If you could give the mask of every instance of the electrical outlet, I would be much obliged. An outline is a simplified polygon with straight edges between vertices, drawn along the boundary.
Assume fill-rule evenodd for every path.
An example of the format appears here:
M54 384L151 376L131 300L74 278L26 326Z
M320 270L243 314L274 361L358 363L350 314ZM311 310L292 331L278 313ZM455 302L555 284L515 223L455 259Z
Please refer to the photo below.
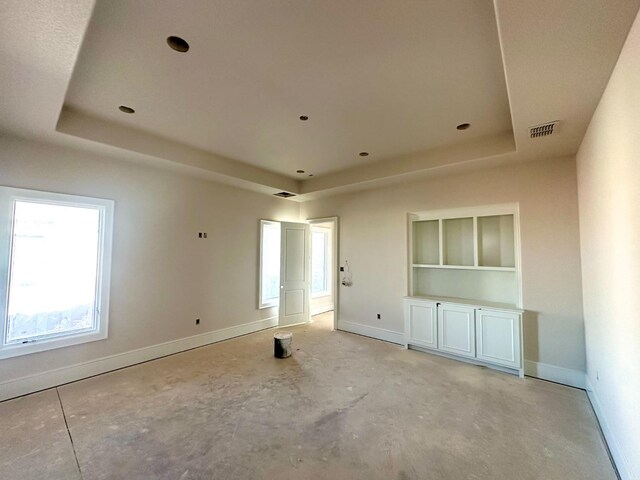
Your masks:
M207 234L208 233L204 232L203 235L203 236L206 240L207 237Z
M198 317L195 321L195 324L198 325L200 324L200 320Z
M381 314L378 313L377 315L377 319L381 319Z
M203 233L201 232L199 232L198 236L199 238L203 238Z
M342 265L340 268L340 272L344 272L344 268Z

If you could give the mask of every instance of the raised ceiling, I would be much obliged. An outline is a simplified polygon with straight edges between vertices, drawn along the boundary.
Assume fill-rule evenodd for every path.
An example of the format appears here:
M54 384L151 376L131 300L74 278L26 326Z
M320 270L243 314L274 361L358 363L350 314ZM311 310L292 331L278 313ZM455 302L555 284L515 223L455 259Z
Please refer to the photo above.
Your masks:
M253 1L178 2L165 0L97 1L65 102L68 108L278 173L296 177L299 169L317 176L370 162L512 131L494 7L491 1L446 0L391 2L387 0ZM165 41L169 35L178 35L188 42L191 49L184 55L171 50ZM116 108L123 103L136 109L135 115L124 115ZM469 122L473 126L462 133L455 125ZM363 150L371 154L366 158L359 155ZM300 122L301 114L310 118Z
M6 0L0 7L0 72L1 130L49 142L64 143L125 158L170 166L267 193L283 190L299 193L298 199L405 180L440 172L574 154L610 75L640 0L541 0L526 2L507 0L373 0L273 1L59 0L35 0L27 5L19 0ZM560 119L560 129L550 137L534 140L528 137L529 126ZM165 43L169 34L184 37L192 47L185 53L174 52ZM121 104L133 107L137 113L128 116L117 109ZM456 124L471 123L469 130L457 131Z

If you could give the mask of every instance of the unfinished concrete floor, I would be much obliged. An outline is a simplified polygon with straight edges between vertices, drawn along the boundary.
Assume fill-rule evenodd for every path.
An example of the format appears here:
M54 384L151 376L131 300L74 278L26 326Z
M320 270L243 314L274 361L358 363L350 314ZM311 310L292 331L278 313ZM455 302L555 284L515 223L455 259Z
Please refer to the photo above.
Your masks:
M594 415L583 391L529 378L524 379L423 353L402 350L399 346L351 334L330 331L331 315L323 315L312 324L294 328L294 356L282 361L272 358L273 329L190 351L0 404L0 479L27 479L271 479L453 479L545 479L612 480L616 478L600 436Z

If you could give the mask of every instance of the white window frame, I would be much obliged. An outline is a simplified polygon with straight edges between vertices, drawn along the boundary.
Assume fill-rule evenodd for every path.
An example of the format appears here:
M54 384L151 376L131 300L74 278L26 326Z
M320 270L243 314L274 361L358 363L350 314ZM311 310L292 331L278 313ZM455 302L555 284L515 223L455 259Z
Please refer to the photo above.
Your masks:
M319 298L329 296L331 293L331 261L329 253L330 251L331 233L331 229L325 227L315 226L312 225L311 230L312 240L314 233L321 233L325 236L324 249L324 255L325 259L324 266L324 279L325 281L324 290L317 292L313 292L313 277L311 284L311 298ZM311 255L313 255L313 242L312 245L312 251ZM313 264L313 257L311 261Z
M263 238L264 228L266 225L275 226L279 229L281 228L280 222L265 220L260 220L260 234L259 257L258 293L258 303L259 309L263 309L277 307L279 306L279 297L263 303L263 281L262 283L263 275L263 262L264 252L263 245L264 247ZM280 252L278 252L278 257L280 257Z
M111 269L114 201L112 200L0 186L0 276L1 280L0 289L0 359L8 358L106 339L108 335L109 303ZM14 343L6 344L10 273L14 216L14 206L16 201L39 203L54 205L91 208L98 209L100 223L96 285L95 328L91 330L32 339L24 343Z

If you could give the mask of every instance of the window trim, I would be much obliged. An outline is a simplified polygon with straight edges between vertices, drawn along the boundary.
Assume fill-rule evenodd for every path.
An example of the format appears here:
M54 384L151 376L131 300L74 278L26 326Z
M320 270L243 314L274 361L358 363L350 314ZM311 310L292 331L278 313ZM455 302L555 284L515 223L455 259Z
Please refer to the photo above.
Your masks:
M279 298L265 302L263 302L263 284L262 280L264 251L263 250L264 244L263 240L265 224L277 227L278 229L282 228L280 222L268 220L260 220L259 249L258 296L258 308L263 309L279 307ZM278 252L279 258L280 256L280 252ZM282 239L280 239L281 243Z
M108 335L110 284L112 256L114 201L90 197L0 186L0 275L6 286L0 293L0 359L8 358L106 339ZM99 229L98 259L96 285L96 328L90 331L84 330L79 332L45 337L24 343L5 344L7 332L9 289L15 201L19 201L54 205L91 208L99 210Z
M325 236L324 247L324 256L325 260L324 265L324 290L317 292L313 292L313 280L311 283L311 298L314 299L330 296L331 294L331 261L329 253L330 253L331 229L326 227L311 225L311 235L313 239L313 233L321 233ZM312 251L311 255L313 256L313 243L312 246ZM311 258L311 262L313 265L313 258Z

